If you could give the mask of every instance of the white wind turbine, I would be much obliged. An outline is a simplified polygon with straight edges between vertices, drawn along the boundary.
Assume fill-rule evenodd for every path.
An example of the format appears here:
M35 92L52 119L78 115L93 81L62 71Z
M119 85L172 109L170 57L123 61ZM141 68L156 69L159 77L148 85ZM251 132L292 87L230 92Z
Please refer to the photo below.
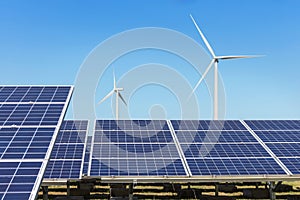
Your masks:
M113 74L114 86L111 92L109 92L101 101L100 100L98 104L100 104L115 93L116 99L116 120L118 120L119 116L118 102L119 98L123 101L123 103L127 106L126 102L120 92L124 90L124 88L117 88L116 83L115 74Z
M206 69L201 78L197 83L192 92L192 94L194 93L197 88L203 80L213 65L214 65L214 99L213 110L214 108L213 116L214 120L217 120L218 118L218 64L219 60L239 59L242 58L249 58L258 57L258 56L238 55L220 56L216 56L212 48L203 34L200 29L193 17L190 15L191 18L196 28L205 44L210 53L212 57L212 60Z

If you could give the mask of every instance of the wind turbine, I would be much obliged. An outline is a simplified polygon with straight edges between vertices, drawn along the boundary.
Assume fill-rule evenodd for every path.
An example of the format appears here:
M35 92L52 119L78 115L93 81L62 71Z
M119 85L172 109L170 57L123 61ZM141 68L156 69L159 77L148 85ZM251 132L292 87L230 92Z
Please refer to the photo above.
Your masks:
M116 120L118 120L119 116L118 107L118 103L119 97L123 102L126 106L127 106L126 102L120 92L124 90L124 88L117 88L116 83L115 74L113 73L114 86L112 90L100 101L99 102L98 104L101 104L103 102L115 93L116 99Z
M197 30L205 44L210 53L212 57L212 59L202 76L200 80L197 83L192 92L192 94L194 93L197 88L203 80L213 65L214 65L214 98L213 111L214 109L213 115L213 119L216 120L218 119L218 64L219 60L242 59L240 58L251 58L258 57L258 56L238 55L220 56L216 56L212 48L208 42L204 35L201 31L199 27L191 14L190 16Z

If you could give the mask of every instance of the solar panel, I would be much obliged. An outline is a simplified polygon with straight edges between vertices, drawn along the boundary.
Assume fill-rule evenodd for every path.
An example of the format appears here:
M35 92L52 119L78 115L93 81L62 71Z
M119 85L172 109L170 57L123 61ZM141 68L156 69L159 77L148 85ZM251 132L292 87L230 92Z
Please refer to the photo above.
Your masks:
M276 142L299 142L300 144L300 131L296 131L284 130L286 131L279 130L281 131L275 130L277 131L255 131L255 132L261 139L263 141L266 143L269 142L273 143Z
M195 158L191 159L187 159L190 169L193 175L194 176L217 175L265 175L270 174L274 175L280 174L284 175L286 174L281 167L277 164L273 158L221 158L223 159L217 158L216 159L210 158Z
M176 145L174 141L167 122L162 120L131 120L121 120L117 121L111 120L97 120L95 127L95 133L92 142L92 148L91 161L89 169L89 176L145 176L178 175L185 176L187 173L184 167Z
M236 120L217 121L199 120L201 121L176 120L172 122L178 140L191 172L192 176L209 175L247 175L280 174L286 174L282 168L252 134L247 129L241 122Z
M264 143L274 154L285 167L293 174L300 174L300 166L296 163L300 154L300 138L299 140L300 132L300 120L247 120L246 122L257 135Z
M245 120L245 122L249 125L251 129L255 131L258 130L300 130L300 120Z
M171 122L175 131L178 130L246 130L246 128L242 125L240 121L236 120L226 120L228 121L220 120L171 120Z
M270 156L263 147L259 144L246 144L240 143L242 144L228 143L219 143L215 144L181 144L182 149L186 149L184 153L186 158L203 157L213 157L222 158L234 157L238 158L245 157L245 158L250 157L270 157Z
M49 163L46 170L44 177L46 179L80 179L82 170L85 148L86 138L87 133L88 121L84 120L65 120L62 124L52 151Z
M0 86L0 177L0 195L1 199L35 199L49 158L51 153L58 129L62 120L70 99L73 88L69 86L36 86L32 87L26 86Z
M223 131L225 130L219 131L204 131L200 130L196 131L192 130L176 130L176 135L178 139L181 144L186 143L217 143L215 142L222 143L232 143L253 142L257 142L257 140L247 131L238 131L240 130L234 131Z

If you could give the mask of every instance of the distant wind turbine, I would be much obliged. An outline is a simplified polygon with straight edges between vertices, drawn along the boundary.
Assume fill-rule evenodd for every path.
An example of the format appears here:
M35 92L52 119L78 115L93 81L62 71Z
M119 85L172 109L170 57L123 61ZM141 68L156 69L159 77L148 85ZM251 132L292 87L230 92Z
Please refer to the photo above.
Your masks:
M197 83L192 92L192 94L194 93L197 88L203 80L213 65L214 65L214 104L213 108L214 110L213 115L213 119L216 120L218 119L218 64L219 60L242 59L240 58L249 58L260 57L258 56L238 55L220 56L216 56L212 48L208 42L204 35L201 31L199 27L191 14L190 16L197 30L205 44L210 53L212 57L212 59L210 63L203 74L201 78Z
M123 101L123 102L127 107L127 104L120 92L124 90L123 88L117 88L116 83L115 74L113 73L114 86L112 90L100 101L99 102L98 104L101 104L103 102L115 93L116 99L116 120L118 120L119 116L118 102L119 98Z

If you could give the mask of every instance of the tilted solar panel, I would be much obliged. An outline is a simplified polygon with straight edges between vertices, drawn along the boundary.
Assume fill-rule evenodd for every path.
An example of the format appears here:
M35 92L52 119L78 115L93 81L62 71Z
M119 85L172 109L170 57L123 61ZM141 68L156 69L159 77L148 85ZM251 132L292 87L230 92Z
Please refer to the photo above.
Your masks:
M245 121L254 132L279 160L289 171L290 174L300 174L300 166L297 162L300 156L300 120L247 120Z
M44 179L79 179L81 176L84 159L85 148L87 132L88 122L87 120L65 120L62 124L53 148L48 166L47 167L44 177Z
M89 176L165 176L186 176L187 172L183 164L179 153L168 124L167 121L161 120L121 120L117 121L111 120L97 120L95 127L95 133L92 142L91 162L89 168Z
M71 86L0 86L0 177L0 195L1 199L35 199L40 186L45 169L60 125L68 105L73 89Z

